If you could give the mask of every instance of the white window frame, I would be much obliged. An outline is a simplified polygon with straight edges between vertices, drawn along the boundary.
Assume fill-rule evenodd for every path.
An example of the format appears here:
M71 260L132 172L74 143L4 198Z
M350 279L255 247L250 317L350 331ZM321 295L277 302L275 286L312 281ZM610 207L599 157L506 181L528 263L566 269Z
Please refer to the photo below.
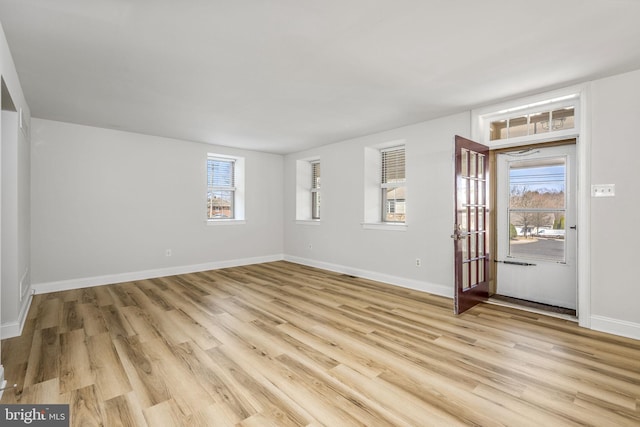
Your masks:
M205 165L206 184L207 194L210 190L233 191L232 209L233 218L209 218L206 213L206 220L208 225L240 224L245 224L245 204L244 199L245 193L244 189L245 185L244 179L245 171L245 161L244 157L233 156L229 155L213 153L208 153ZM209 160L217 160L233 163L233 186L213 187L208 186L209 179L208 172L208 164ZM205 203L208 204L208 197L205 193Z
M381 175L382 161L381 150L403 146L405 149L405 158L408 158L406 141L402 140L393 140L369 146L364 148L364 202L363 221L361 225L363 229L393 231L406 231L409 218L409 213L405 206L405 222L382 222L382 215L383 204ZM407 185L408 179L405 177L405 201L408 197L409 189ZM407 176L408 169L405 164L405 176Z
M406 146L402 145L380 149L381 163L380 170L381 182L380 187L381 199L380 208L381 222L389 224L403 224L407 221L405 217L405 221L392 221L385 219L389 209L389 203L385 196L386 192L390 189L395 189L403 187L405 188L405 197L404 202L405 216L406 214L406 160L405 161L405 168L404 173L405 177L403 181L395 182L384 182L384 159L385 153L402 150L406 159ZM397 209L397 199L393 199L394 211Z
M320 218L313 218L313 193L321 189L313 190L313 163L321 163L321 159L317 156L299 159L296 162L296 223L302 225L318 225L322 222Z

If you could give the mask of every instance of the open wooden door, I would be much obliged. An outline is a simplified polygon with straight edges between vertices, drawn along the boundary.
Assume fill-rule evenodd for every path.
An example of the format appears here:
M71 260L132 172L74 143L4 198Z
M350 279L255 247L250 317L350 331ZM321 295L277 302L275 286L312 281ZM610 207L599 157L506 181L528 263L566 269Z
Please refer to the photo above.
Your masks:
M455 313L459 314L488 298L490 271L489 254L487 250L489 246L487 228L487 187L488 179L489 151L488 147L456 135L455 143L455 221L453 234L455 255Z

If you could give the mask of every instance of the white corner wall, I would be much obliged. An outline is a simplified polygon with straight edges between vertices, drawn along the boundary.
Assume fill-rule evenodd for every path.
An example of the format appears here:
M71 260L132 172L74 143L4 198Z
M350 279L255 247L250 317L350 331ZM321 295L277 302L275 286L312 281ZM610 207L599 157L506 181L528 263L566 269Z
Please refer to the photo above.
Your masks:
M280 259L283 252L282 207L282 156L58 122L34 119L32 123L32 279L36 292L40 292L101 284ZM206 225L206 159L209 152L244 157L246 163L245 186L246 192L245 223L236 225ZM166 249L171 249L172 255L166 256Z
M19 127L19 112L2 110L1 123L1 205L0 226L1 234L1 270L2 290L1 294L2 306L2 323L15 331L19 330L25 320L30 300L30 152L30 145L26 136Z
M453 220L453 162L454 134L468 136L470 132L470 111L447 117L289 155L285 157L285 236L284 241L286 258L292 261L396 284L445 296L453 296L453 245L450 237ZM363 193L365 172L364 167L365 147L401 140L405 143L407 159L407 231L394 231L374 229L363 229L364 209ZM322 166L322 196L321 219L319 223L296 222L296 160L320 157ZM416 267L416 258L421 258L421 267Z
M11 158L0 161L0 179L3 188L11 188L13 194L9 195L0 194L0 212L4 213L10 211L11 215L7 218L11 223L4 222L2 228L10 228L15 231L7 240L0 232L0 256L6 250L9 256L5 259L12 260L10 265L0 265L0 277L5 275L12 280L0 280L0 339L19 333L27 312L31 300L28 294L30 286L28 271L30 263L30 226L29 143L28 136L18 130L19 126L14 126L10 129L4 129L0 120L0 143L4 149L6 142L11 142L11 146L6 147L11 154ZM26 102L3 30L0 24L0 75L5 84L19 117L19 113L22 109L22 124L28 129L30 121L30 111ZM21 300L19 290L21 278L27 295ZM4 369L0 363L0 387L4 387ZM5 123L15 123L16 117L5 117ZM4 198L14 201L15 205L4 205ZM26 270L27 276L21 275ZM7 171L2 169L8 165ZM5 141L6 135L10 141ZM4 220L0 214L0 221Z
M592 82L591 91L592 120L591 133L591 184L616 184L616 197L591 199L591 250L592 328L640 339L640 289L638 275L634 269L639 255L636 227L640 211L640 193L637 188L640 163L640 138L637 125L640 114L640 70Z

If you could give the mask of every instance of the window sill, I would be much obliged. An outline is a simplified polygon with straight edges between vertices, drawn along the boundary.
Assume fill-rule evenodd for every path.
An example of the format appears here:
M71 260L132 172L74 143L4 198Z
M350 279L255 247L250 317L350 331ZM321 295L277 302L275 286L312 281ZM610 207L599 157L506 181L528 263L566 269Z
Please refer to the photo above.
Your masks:
M319 219L315 220L313 220L309 219L311 220L296 220L296 225L307 225L316 226L321 224L321 223Z
M365 229L381 230L392 231L407 231L407 225L404 223L362 223L362 228Z
M207 226L211 226L232 225L242 225L246 224L246 220L236 219L208 219L207 221L206 219Z

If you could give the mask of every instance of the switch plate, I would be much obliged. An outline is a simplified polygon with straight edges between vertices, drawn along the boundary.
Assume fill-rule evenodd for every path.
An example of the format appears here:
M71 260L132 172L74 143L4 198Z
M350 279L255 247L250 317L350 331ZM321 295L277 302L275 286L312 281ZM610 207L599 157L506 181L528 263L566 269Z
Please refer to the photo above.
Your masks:
M615 197L615 184L593 184L591 187L591 197Z

